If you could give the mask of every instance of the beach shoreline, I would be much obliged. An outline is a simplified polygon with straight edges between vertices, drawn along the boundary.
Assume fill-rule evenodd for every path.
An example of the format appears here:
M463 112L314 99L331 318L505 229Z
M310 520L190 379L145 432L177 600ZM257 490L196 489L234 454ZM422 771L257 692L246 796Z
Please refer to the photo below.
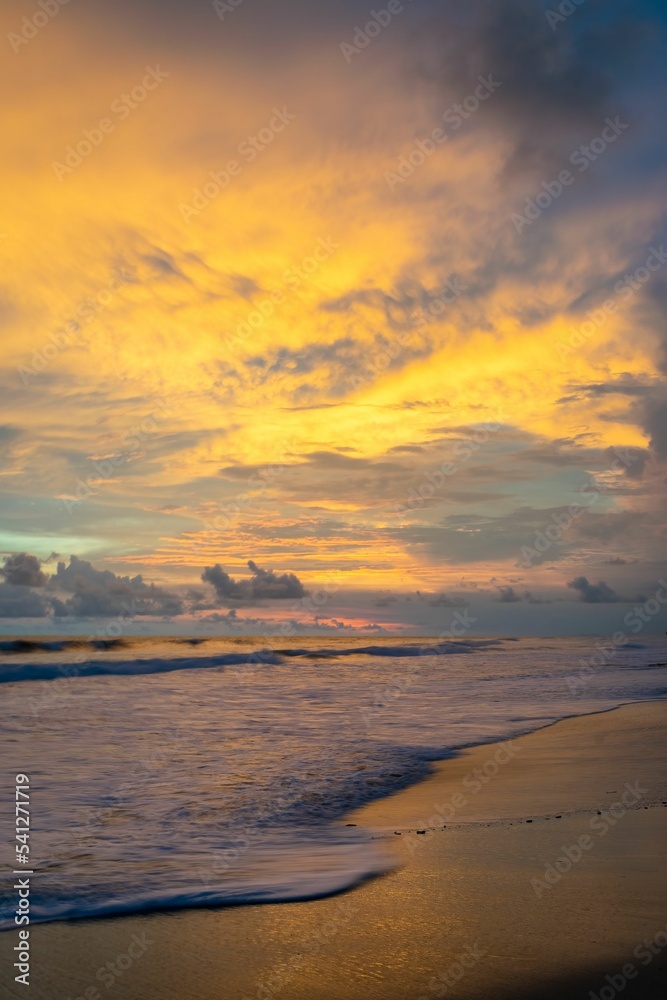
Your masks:
M116 918L41 924L32 928L32 998L162 1000L184 997L211 1000L223 993L232 1000L331 1000L431 998L525 997L588 996L624 979L623 997L661 997L666 955L653 939L666 932L667 777L664 766L667 725L667 701L633 703L611 711L572 717L511 741L474 747L438 764L426 780L357 810L342 820L368 828L372 836L386 840L398 863L394 871L341 894L307 902L197 909ZM2 934L0 947L8 969L14 933ZM21 997L22 986L9 982L7 997ZM456 811L447 824L443 805ZM484 766L495 773L483 783Z
M568 768L564 755L586 754L589 765L597 767L596 777L618 783L621 773L629 780L639 769L650 770L653 789L644 805L657 804L667 797L667 782L660 757L645 757L646 741L652 737L657 741L661 738L663 726L661 715L663 711L667 720L667 700L629 702L616 707L579 715L571 715L510 738L459 748L449 757L431 763L432 772L423 779L393 794L366 804L348 814L343 821L368 827L408 829L419 826L428 828L539 819L542 815L571 814L604 806L606 796L592 788L589 775ZM614 729L623 742L616 747L604 734L607 715L614 716ZM549 785L536 786L527 773L538 767L549 775ZM440 814L429 813L429 808L442 799L445 807ZM639 716L648 721L640 730L635 721ZM591 740L591 732L599 748L597 754Z

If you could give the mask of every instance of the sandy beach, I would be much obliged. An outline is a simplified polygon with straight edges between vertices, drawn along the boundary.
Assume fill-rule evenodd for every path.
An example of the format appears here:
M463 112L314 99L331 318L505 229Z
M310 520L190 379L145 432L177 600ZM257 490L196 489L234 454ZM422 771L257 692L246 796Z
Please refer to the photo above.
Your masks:
M511 742L478 747L438 764L428 780L346 817L344 821L370 827L397 861L395 870L341 895L309 902L162 913L139 917L38 925L31 932L33 1000L115 997L125 1000L273 1000L330 1000L454 998L563 998L664 997L667 978L667 771L665 767L667 702L651 702L566 720ZM17 935L9 932L0 941L4 961L8 960ZM5 997L25 996L24 987L11 984Z

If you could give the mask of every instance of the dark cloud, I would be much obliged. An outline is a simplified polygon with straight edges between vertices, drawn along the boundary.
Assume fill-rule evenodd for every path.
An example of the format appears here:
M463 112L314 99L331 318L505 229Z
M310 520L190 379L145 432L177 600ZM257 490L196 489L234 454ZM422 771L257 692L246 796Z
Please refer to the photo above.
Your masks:
M411 292L403 292L396 296L392 296L379 288L365 289L352 291L341 297L325 301L320 304L321 311L336 313L348 313L358 306L364 306L381 312L390 328L400 330L404 329L416 307L422 299L426 299L426 293L422 290L418 296Z
M32 554L25 553L16 553L5 557L4 564L0 569L0 573L8 584L36 588L45 586L49 579L47 575L42 572L40 560Z
M267 599L281 600L290 599L298 599L306 595L306 591L298 577L292 573L277 574L272 570L261 569L253 560L248 560L248 566L252 574L251 578L235 580L218 564L205 568L201 576L202 581L211 584L215 589L218 599L222 602L230 601L249 602Z
M0 618L23 618L44 617L49 614L50 604L41 593L28 586L16 586L9 583L0 583Z
M202 581L212 585L220 599L242 599L241 586L230 575L225 572L220 564L215 564L214 566L205 568L201 575Z
M667 398L651 401L646 404L644 422L645 429L650 436L650 447L658 459L663 460L667 459Z
M328 497L356 502L362 505L385 505L393 499L397 502L407 497L409 487L414 483L419 473L412 464L397 459L373 461L334 451L318 450L307 453L302 460L279 466L280 472L272 481L272 487L286 499L307 500L317 503ZM237 465L219 469L220 475L230 480L248 480L253 476L266 474L266 467L251 465Z
M258 388L269 382L275 385L284 382L289 391L289 404L293 409L314 404L321 407L323 403L344 398L361 385L369 385L388 371L401 368L418 358L426 356L431 348L422 342L399 345L383 334L375 334L371 343L349 337L339 338L330 343L318 342L304 345L297 350L286 347L268 350L265 355L254 355L244 361L242 366L231 367L226 361L218 363L221 374L242 386ZM317 381L311 378L317 372Z
M438 594L432 599L428 601L429 605L433 607L439 607L460 608L466 606L468 602L464 599L456 596L447 595L445 592Z
M647 464L651 456L649 451L643 448L633 447L625 448L616 446L610 448L605 451L605 456L609 462L610 468L616 470L621 469L629 479L641 479L644 473Z
M667 398L664 385L658 380L650 381L627 373L607 382L578 385L572 395L563 397L557 402L562 403L617 396L626 397L633 402L626 413L612 413L609 419L623 421L641 426L650 439L650 449L618 446L606 449L604 454L612 468L618 468L619 459L628 478L641 479L651 455L661 460L667 457ZM667 310L662 321L667 318Z
M568 583L568 587L578 592L580 601L591 604L610 603L617 603L623 600L613 589L602 580L595 584L590 583L585 576L580 576Z
M247 301L251 301L256 294L262 289L252 277L239 274L234 274L230 276L230 283L235 293L242 297Z
M259 598L287 599L292 598L302 598L306 592L301 582L295 574L291 573L276 574L271 570L264 570L251 560L247 564L253 575L250 583L252 596Z
M82 617L128 615L168 616L183 613L183 603L178 596L152 584L145 583L140 575L135 577L120 577L110 571L97 571L90 562L71 556L69 565L59 561L56 573L50 577L42 571L43 562L30 553L15 553L5 558L0 573L6 581L0 584L0 617L43 617L50 613L57 617ZM63 591L73 596L65 600L55 594ZM53 561L59 555L53 552L45 562Z
M210 592L205 592L197 588L190 588L185 596L188 603L188 611L193 614L198 612L207 611L214 611L219 608L220 603L217 597L211 597Z
M398 597L390 592L386 594L381 594L375 604L376 607L387 607L398 602Z
M221 630L235 633L260 635L281 637L285 642L293 635L322 635L346 633L363 635L368 634L392 634L392 631L378 623L368 623L362 626L352 625L333 617L329 618L318 616L308 619L292 619L283 621L243 616L239 616L236 609L232 609L225 613L216 612L200 619L203 624L215 625L217 633Z
M572 525L571 533L578 541L599 543L605 545L611 542L620 542L627 545L645 530L644 523L648 518L647 512L631 510L621 510L623 511L583 516ZM647 525L649 531L655 526Z
M522 599L520 595L516 593L516 592L512 586L501 586L497 588L499 592L498 601L502 603L513 603L520 602Z
M538 595L534 595L530 590L526 590L524 594L524 599L528 604L535 605L541 605L554 603L548 598L542 597Z
M579 385L572 394L557 401L563 403L616 396L626 397L632 401L627 413L612 413L608 419L622 421L640 426L649 438L649 449L633 447L616 447L607 449L604 453L612 468L618 468L618 459L624 464L627 477L631 479L641 479L651 457L663 462L667 456L667 390L663 380L655 379L650 380L624 372L620 377L605 382ZM643 312L645 326L654 327L657 336L667 341L664 331L667 327L667 292L663 309L656 314L650 310ZM660 357L655 364L660 368Z
M553 441L534 445L521 451L517 456L521 461L532 462L560 467L574 467L589 468L594 462L599 465L600 457L600 449L591 449L577 446L573 447L569 441L565 448L562 441Z
M567 399L579 398L579 393L589 397L612 395L621 395L643 397L650 393L653 389L653 383L648 383L628 373L616 380L604 383L594 383L577 386L577 393L571 397L563 397Z
M586 509L586 500L582 495L578 501L581 506L580 513L573 518L567 506L544 508L523 506L510 513L501 515L469 513L458 513L447 516L435 524L407 523L385 529L387 534L416 555L434 563L441 560L449 564L477 563L492 560L512 560L513 564L523 566L528 559L531 566L564 560L574 551L596 553L600 559L606 557L608 546L617 551L620 542L630 557L648 544L656 555L664 549L664 533L659 514L652 515L642 510L621 510L617 512L599 513Z
M174 256L164 249L159 247L151 247L150 252L139 255L139 259L147 265L153 274L164 279L175 278L182 280L189 281L176 262Z
M183 613L183 603L178 596L152 584L145 583L141 575L133 577L120 577L108 570L102 571L95 569L90 562L71 556L69 565L59 561L56 574L51 578L52 585L73 596L59 606L58 614L82 617L129 615L162 616L177 615Z
M481 478L497 483L498 471L496 466L474 464L491 449L490 443L474 444L474 438L457 436L442 441L425 443L418 451L402 454L394 448L383 456L373 459L346 454L347 449L309 451L298 460L272 467L280 472L270 477L272 489L287 500L320 502L329 497L354 503L361 507L386 506L390 504L410 504L414 491L425 485L428 489L435 466L453 462L457 465L456 478L446 478L442 486L430 499L420 500L420 507L447 502L473 503L505 498L505 493L465 488L466 480L474 479L472 486L479 487ZM254 477L269 478L266 466L240 464L219 469L219 475L228 480L254 482ZM503 481L528 480L531 472L523 466L517 473L506 463L503 469ZM482 432L490 438L490 431Z
M657 349L657 365L662 374L667 375L667 278L662 270L646 287L641 318L643 324L653 330ZM655 243L664 242L667 229L663 216L661 232L656 235ZM661 248L664 253L664 244Z
M346 369L350 367L351 362L357 362L362 346L351 338L341 338L329 344L317 343L302 346L298 351L283 347L279 348L269 356L254 355L244 363L251 368L260 369L265 377L281 374L294 374L298 375L318 373L324 368L336 366Z
M522 559L522 547L534 546L536 535L555 523L554 517L565 515L567 507L541 509L524 506L509 514L497 516L468 513L452 514L433 525L417 524L404 525L391 531L392 536L411 550L433 562L443 560L449 564L485 562L495 559L510 560L517 565ZM544 558L551 562L563 558L566 552L567 543L564 537L548 548Z
M622 111L617 94L639 60L644 41L650 40L650 27L645 4L630 7L621 0L612 0L604 5L604 17L594 0L576 10L569 24L554 32L548 23L543 6L530 0L511 0L500 4L495 0L477 0L466 7L458 25L443 13L443 46L441 76L449 92L453 88L464 95L478 75L492 73L502 84L487 111L515 141L510 163L513 168L542 170L571 149L574 142L591 138L593 126L601 125L605 115Z

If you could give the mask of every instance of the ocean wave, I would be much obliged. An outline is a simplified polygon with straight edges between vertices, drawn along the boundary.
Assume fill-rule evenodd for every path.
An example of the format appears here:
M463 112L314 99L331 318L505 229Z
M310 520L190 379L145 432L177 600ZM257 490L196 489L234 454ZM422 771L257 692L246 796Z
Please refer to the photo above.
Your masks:
M441 643L426 643L409 645L391 646L377 645L339 649L328 648L320 649L297 648L277 649L275 653L287 657L322 658L330 658L345 657L355 655L365 655L385 657L412 657L469 653L479 649L501 644L501 640L493 639L486 640L454 640Z
M498 743L575 714L608 710L626 702L665 698L666 641L647 638L645 648L623 651L622 660L590 674L574 697L568 683L576 664L593 652L592 638L551 639L545 652L536 639L517 644L501 640L352 637L288 639L211 637L209 645L192 649L183 635L165 640L127 638L130 647L94 654L90 649L7 656L0 667L0 680L37 680L77 672L76 684L5 690L2 753L39 781L40 858L31 896L31 919L41 921L108 916L160 910L302 900L346 890L381 870L369 831L344 824L351 811L420 781L433 765L466 747ZM15 894L0 893L0 929L14 927ZM182 670L149 680L101 681L85 673L128 675ZM39 642L73 638L41 635ZM246 673L256 683L240 684Z
M370 842L365 831L345 831L354 835L347 837L336 827L320 831L309 840L294 835L286 842L243 854L242 870L216 873L215 854L205 857L189 857L187 865L182 857L174 864L163 858L158 863L159 873L146 862L136 873L133 883L99 881L99 868L92 863L88 870L80 869L80 879L59 882L46 891L43 883L32 892L29 922L34 923L116 916L192 908L307 901L345 892L370 879L385 874L396 867L396 862L380 844ZM15 902L0 902L0 932L16 929L14 921Z
M6 665L0 666L0 683L49 680L106 675L138 675L160 673L189 669L206 669L237 665L276 665L283 661L270 650L261 650L250 654L238 653L230 653L208 658L172 659L157 658L153 659L138 659L130 661L119 661L83 660L77 663L45 663Z
M79 638L44 640L20 638L5 640L0 640L0 653L9 654L60 652L69 649L86 648L100 650L108 650L132 644L128 640L117 638L91 638L87 639Z
M22 638L18 639L4 640L0 641L0 653L10 654L11 653L44 652L63 651L66 647L77 644L65 640L43 641Z
M190 669L206 669L245 665L250 666L279 665L287 658L332 659L351 656L402 657L440 656L471 653L478 649L496 645L500 640L463 640L437 644L386 646L377 645L339 649L261 649L248 653L225 653L208 657L172 658L140 658L133 660L89 660L83 657L77 662L67 663L48 662L0 666L0 683L51 680L102 675L135 675L159 673ZM56 648L54 643L49 645L51 649ZM42 642L43 649L48 644Z

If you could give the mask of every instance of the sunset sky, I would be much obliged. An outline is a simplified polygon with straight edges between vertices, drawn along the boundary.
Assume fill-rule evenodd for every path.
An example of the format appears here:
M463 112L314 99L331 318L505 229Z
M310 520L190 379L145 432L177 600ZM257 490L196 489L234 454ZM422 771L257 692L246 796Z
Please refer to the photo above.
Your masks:
M58 631L91 616L118 613L110 593L142 592L140 583L115 584L114 574L155 583L149 614L186 632L195 627L254 632L289 616L305 630L398 630L437 634L466 606L478 620L472 632L604 632L656 592L667 575L667 272L664 3L585 0L581 5L491 0L385 3L244 0L208 2L11 0L2 6L2 209L0 215L0 553L8 558L0 591L2 631ZM320 610L302 601L304 593L324 593Z

